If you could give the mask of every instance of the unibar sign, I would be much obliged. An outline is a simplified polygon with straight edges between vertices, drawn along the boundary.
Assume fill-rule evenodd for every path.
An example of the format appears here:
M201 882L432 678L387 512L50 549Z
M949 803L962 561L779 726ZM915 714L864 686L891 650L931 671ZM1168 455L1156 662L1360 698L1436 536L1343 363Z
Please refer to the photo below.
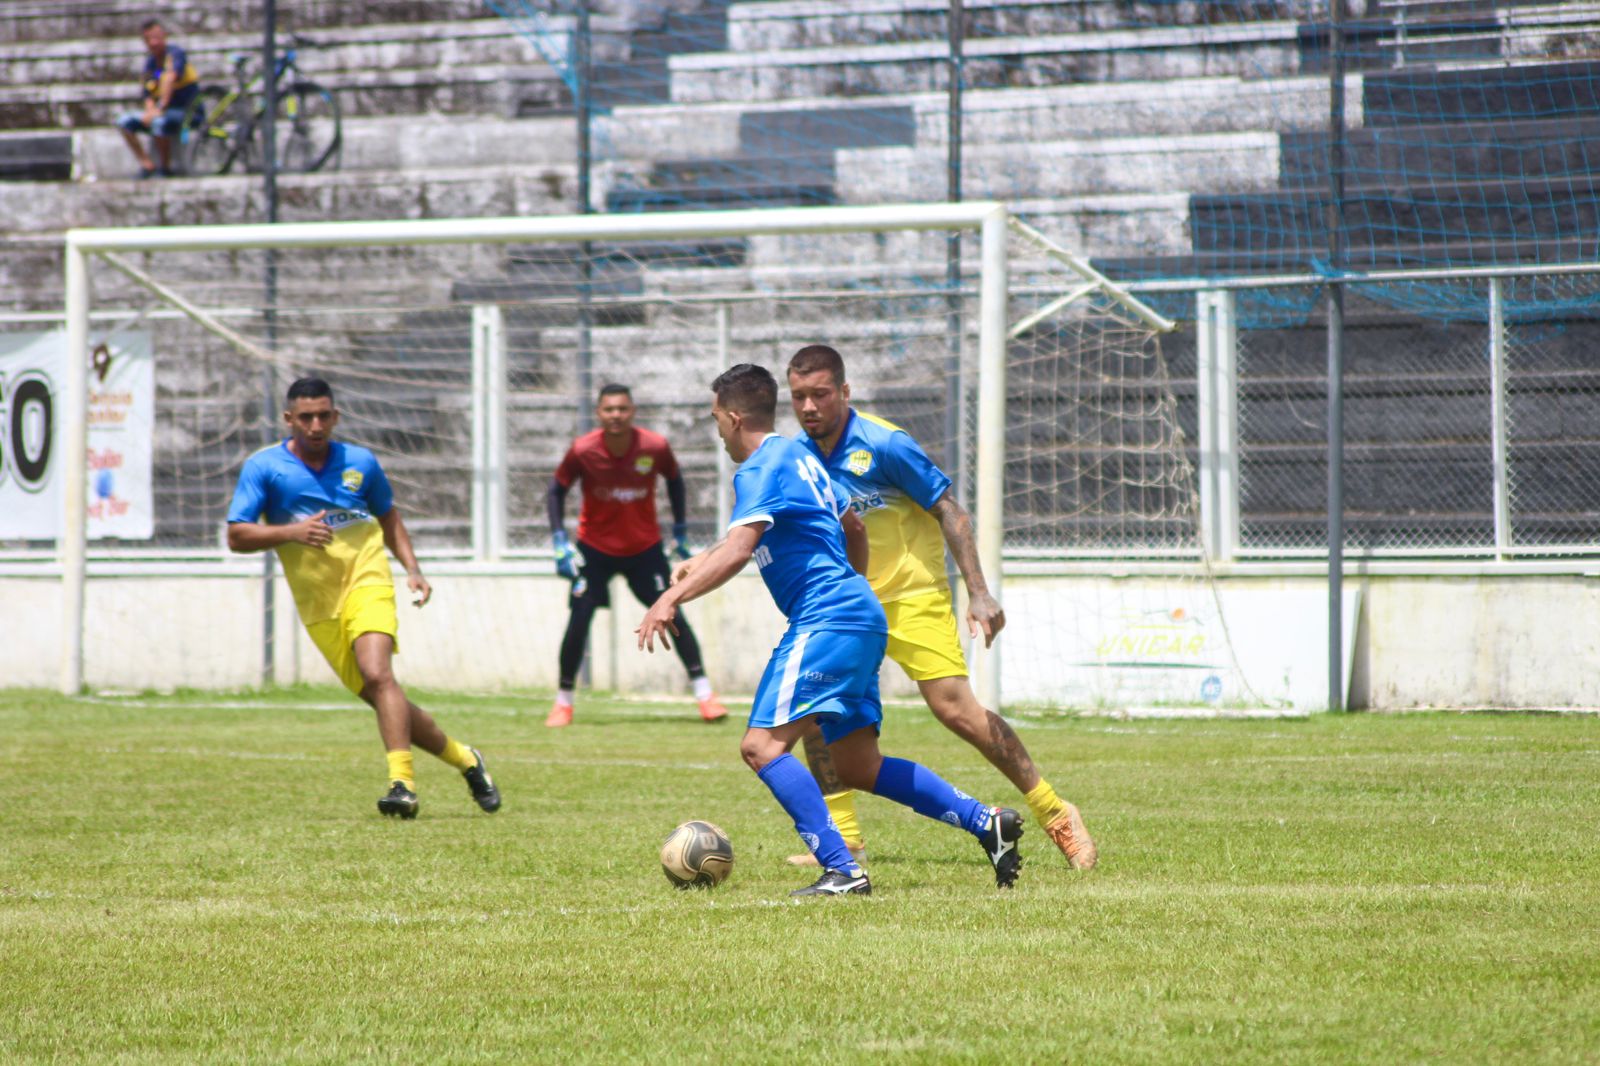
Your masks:
M90 539L149 539L153 533L152 461L154 414L154 378L151 342L147 333L117 332L92 342L88 405L87 534ZM62 434L79 428L62 425L59 391L65 378L66 339L63 331L0 334L0 539L52 540L61 530L60 458Z

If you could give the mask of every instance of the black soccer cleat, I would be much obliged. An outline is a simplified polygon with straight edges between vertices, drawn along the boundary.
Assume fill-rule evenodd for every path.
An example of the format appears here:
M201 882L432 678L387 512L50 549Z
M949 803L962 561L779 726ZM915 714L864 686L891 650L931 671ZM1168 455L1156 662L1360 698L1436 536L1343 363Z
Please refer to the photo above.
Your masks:
M463 775L475 800L483 811L491 814L501 808L501 796L487 770L484 758L476 748L470 749L476 760L476 765L463 771Z
M1022 863L1017 844L1023 833L1023 822L1019 813L1012 808L991 807L989 826L977 836L994 869L997 887L1004 888L1012 887L1018 878Z
M864 871L857 868L855 873L830 868L825 870L816 882L809 886L792 891L789 895L796 898L819 896L840 896L848 894L870 895L871 885Z
M392 782L390 791L377 801L379 812L387 816L396 816L408 820L416 818L420 806L417 794L405 785L402 781L397 780Z

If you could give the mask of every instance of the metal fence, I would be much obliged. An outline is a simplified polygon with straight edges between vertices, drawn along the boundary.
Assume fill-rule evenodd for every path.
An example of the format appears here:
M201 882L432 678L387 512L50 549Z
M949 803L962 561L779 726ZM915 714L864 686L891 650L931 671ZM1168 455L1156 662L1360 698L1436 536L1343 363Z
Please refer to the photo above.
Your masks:
M1353 278L1344 281L1344 514L1346 551L1374 556L1469 556L1502 558L1592 553L1600 549L1600 344L1600 317L1592 307L1600 266L1567 272L1487 274L1468 278L1417 277ZM1179 403L1186 433L1194 435L1203 514L1219 557L1244 559L1327 554L1328 444L1327 284L1316 278L1298 284L1272 279L1195 294L1194 331L1165 338L1179 396L1194 393L1194 403ZM1194 382L1219 371L1229 383L1228 395L1207 405ZM1206 337L1229 350L1206 354Z

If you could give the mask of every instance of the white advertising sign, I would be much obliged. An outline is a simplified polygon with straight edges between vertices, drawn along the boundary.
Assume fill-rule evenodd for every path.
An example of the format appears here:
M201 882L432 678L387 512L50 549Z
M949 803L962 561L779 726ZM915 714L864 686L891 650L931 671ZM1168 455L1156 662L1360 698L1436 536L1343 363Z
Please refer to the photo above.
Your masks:
M120 332L91 341L93 356L89 374L87 535L92 539L149 539L153 533L152 467L154 412L154 362L148 333ZM0 539L53 539L59 534L61 519L59 456L61 434L70 427L60 425L58 391L65 376L65 333L51 332L0 334Z
M1020 580L1005 585L1006 626L1001 654L1002 688L1006 701L1120 711L1167 707L1322 709L1328 704L1327 593L1313 585L1287 586L1275 582L1223 584L1215 596L1203 583L1131 578L1107 582ZM1346 586L1342 604L1343 697L1347 697L1359 590Z

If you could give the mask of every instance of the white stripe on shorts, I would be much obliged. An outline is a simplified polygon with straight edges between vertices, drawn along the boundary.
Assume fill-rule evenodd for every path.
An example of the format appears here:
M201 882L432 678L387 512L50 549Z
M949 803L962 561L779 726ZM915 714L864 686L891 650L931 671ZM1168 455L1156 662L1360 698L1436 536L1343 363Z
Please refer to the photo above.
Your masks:
M774 716L774 726L789 722L795 690L799 677L803 652L809 637L809 633L801 633L797 638L786 660Z

